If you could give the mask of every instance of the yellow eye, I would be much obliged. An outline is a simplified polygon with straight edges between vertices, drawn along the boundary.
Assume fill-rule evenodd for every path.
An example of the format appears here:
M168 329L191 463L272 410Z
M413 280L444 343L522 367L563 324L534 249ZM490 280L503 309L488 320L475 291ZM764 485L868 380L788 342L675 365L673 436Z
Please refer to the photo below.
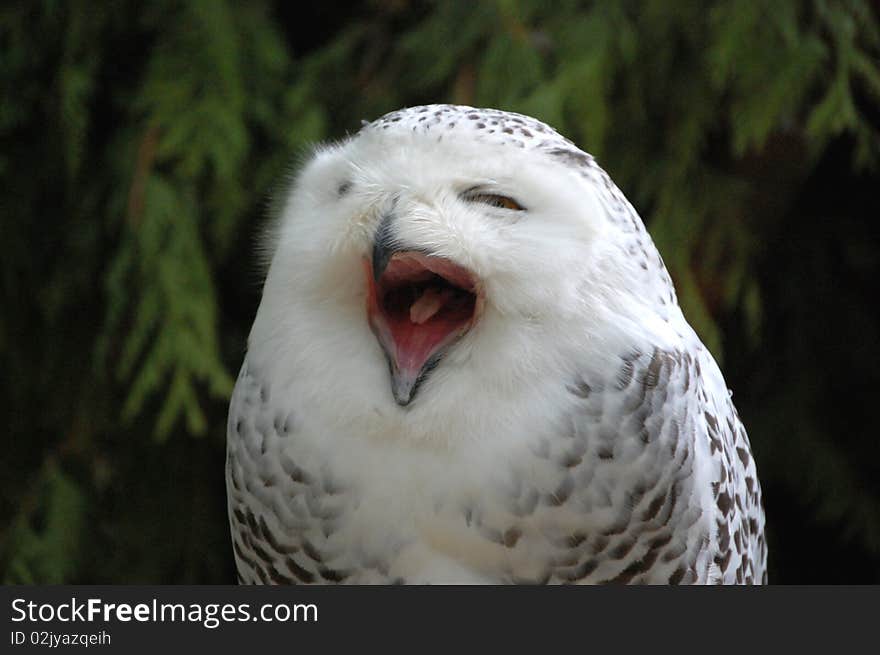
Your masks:
M515 200L509 197L497 194L481 193L471 193L466 195L466 199L472 202L478 202L499 208L515 211L523 211L524 207Z

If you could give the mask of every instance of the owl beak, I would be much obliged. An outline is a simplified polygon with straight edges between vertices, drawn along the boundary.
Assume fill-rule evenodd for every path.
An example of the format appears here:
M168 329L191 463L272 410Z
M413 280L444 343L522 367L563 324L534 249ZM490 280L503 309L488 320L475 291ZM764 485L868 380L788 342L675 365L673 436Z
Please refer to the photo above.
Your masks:
M384 240L378 238L371 262L365 260L365 274L368 284L367 312L369 324L385 354L391 375L391 388L395 401L402 407L409 405L416 395L420 386L439 363L445 354L475 323L482 303L475 278L469 271L445 258L435 257L416 250L395 249L377 245Z

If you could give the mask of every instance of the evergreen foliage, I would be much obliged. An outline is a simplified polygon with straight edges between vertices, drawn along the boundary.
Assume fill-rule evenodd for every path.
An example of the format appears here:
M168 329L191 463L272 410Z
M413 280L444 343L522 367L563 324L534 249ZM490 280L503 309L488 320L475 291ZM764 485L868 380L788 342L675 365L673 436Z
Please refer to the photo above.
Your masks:
M596 156L643 215L673 277L686 315L721 363L750 434L767 497L772 582L880 582L880 449L866 396L878 389L878 314L870 283L880 272L876 227L880 206L872 191L880 159L880 25L876 6L866 0L723 0L671 3L659 0L431 2L393 1L294 7L281 1L157 0L147 3L38 0L0 7L0 241L4 245L0 268L0 409L6 418L0 471L0 573L4 582L227 582L233 579L225 513L223 472L226 402L260 295L255 239L263 228L272 189L289 175L290 163L320 139L339 138L398 106L437 102L492 106L541 118Z

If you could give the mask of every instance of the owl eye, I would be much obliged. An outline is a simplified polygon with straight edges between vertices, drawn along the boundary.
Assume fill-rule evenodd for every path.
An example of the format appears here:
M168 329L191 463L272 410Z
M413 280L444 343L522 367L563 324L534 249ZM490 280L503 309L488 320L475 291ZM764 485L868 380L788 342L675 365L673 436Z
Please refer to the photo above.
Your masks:
M462 195L466 201L480 203L501 209L516 211L524 211L525 209L521 204L512 198L503 195L474 191L469 191Z

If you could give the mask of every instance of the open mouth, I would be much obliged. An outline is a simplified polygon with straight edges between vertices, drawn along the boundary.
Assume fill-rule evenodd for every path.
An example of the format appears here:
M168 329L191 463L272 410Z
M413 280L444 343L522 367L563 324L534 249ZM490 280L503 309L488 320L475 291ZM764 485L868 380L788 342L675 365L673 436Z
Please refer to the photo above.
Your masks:
M464 268L446 259L427 255L416 251L399 251L392 254L377 279L371 266L366 266L369 289L368 300L368 315L370 326L383 348L388 359L392 377L392 389L396 401L403 406L408 405L415 395L419 385L453 343L459 340L474 324L481 309L481 298L475 277Z

